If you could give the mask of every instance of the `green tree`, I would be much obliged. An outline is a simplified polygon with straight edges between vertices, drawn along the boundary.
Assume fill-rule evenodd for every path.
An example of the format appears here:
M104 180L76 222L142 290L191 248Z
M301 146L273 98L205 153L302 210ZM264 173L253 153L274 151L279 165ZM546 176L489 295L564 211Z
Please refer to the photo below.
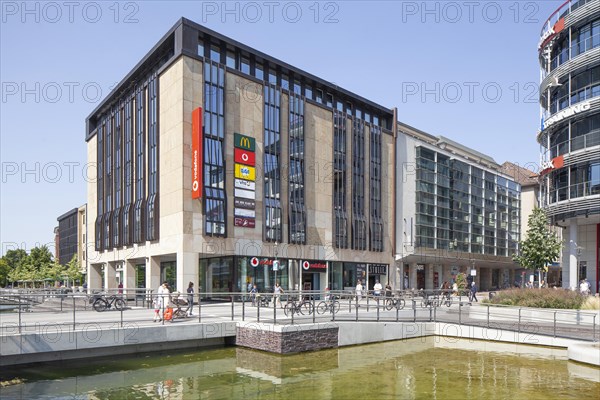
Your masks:
M562 242L554 232L549 229L547 216L544 210L536 207L532 212L528 219L527 239L519 242L519 253L512 258L524 268L535 271L537 270L540 275L539 281L541 282L541 272L545 267L558 259L562 248Z
M0 287L5 287L7 284L9 280L9 276L10 268L8 263L5 258L0 258Z
M77 258L75 253L72 258L66 266L64 270L63 275L64 276L74 283L77 281L81 281L83 276L80 263Z

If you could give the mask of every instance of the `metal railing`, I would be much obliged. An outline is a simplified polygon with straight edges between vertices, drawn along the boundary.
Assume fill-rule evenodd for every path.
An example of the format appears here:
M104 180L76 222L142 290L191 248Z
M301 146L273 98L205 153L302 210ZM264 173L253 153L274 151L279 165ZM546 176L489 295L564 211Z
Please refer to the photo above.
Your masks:
M543 309L483 304L470 301L468 292L410 290L389 292L383 290L378 296L372 291L365 291L359 296L352 290L324 292L314 291L287 291L279 296L279 303L275 294L239 292L229 293L198 293L193 295L193 303L189 304L187 294L172 293L164 296L164 302L157 302L157 296L150 290L144 289L134 293L79 293L12 293L0 290L0 309L4 308L0 322L0 336L6 336L27 333L42 333L82 331L93 329L123 328L132 329L155 324L206 323L225 321L244 321L280 324L305 324L329 321L412 322L440 322L499 329L517 332L591 341L600 341L599 311ZM99 298L112 298L122 300L123 307L116 307L115 303L104 312L94 311L94 302Z

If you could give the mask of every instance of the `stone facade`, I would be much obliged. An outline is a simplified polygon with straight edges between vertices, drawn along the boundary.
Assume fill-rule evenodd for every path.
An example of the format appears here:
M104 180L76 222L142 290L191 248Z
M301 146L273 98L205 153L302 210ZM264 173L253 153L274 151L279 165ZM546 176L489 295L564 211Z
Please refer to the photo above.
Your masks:
M293 325L281 327L275 326L264 327L250 326L238 326L236 340L236 345L274 353L287 354L320 350L338 347L338 334L339 328L336 326L316 324L318 325L300 326Z

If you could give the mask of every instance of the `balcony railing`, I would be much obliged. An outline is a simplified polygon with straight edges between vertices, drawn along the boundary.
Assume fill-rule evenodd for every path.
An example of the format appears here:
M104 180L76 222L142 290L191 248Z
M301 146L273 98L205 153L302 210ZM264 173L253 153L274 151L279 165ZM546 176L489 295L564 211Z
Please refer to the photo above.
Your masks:
M596 181L588 181L585 182L558 188L549 192L548 200L548 204L569 200L580 198L588 196L600 194L600 182Z
M579 150L589 148L600 145L600 129L591 132L587 134L580 136L561 142L550 147L550 149L545 153L550 156L546 159L552 159L558 156Z

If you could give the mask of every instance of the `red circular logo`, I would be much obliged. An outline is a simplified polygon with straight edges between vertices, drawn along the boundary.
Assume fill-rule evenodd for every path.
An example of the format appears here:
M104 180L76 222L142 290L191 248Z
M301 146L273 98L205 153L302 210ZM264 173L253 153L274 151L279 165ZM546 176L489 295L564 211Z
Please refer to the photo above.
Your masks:
M253 267L257 267L259 265L259 261L257 257L252 257L250 261L250 263Z
M308 270L310 266L310 263L308 261L304 261L302 264L303 269Z

